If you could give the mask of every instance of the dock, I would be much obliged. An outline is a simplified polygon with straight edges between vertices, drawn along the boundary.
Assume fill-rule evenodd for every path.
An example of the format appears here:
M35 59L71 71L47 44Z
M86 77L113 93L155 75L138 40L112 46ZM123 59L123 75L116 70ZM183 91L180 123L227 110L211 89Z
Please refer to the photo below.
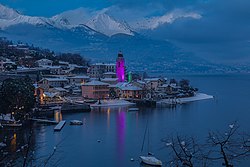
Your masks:
M133 103L136 103L137 106L148 107L156 107L156 100L142 99L129 99L126 101L129 101Z
M60 121L56 126L54 129L54 131L61 131L61 130L64 126L66 123L66 121Z
M50 120L42 119L33 119L35 118L29 120L40 122L38 123L44 123L53 124L57 124L58 122Z

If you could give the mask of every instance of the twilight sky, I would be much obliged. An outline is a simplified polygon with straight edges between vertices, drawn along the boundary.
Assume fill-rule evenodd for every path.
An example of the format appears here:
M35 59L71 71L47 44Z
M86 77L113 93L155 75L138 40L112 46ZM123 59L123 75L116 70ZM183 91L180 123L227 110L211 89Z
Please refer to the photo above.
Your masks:
M67 10L75 9L81 7L87 8L93 10L100 10L105 8L109 8L111 14L130 22L152 16L160 16L178 10L193 12L200 14L202 17L199 19L193 19L187 18L183 19L179 19L172 23L163 25L151 32L151 35L157 38L174 41L185 50L195 52L196 55L211 59L213 61L221 60L238 63L237 61L242 60L248 64L250 61L250 0L0 0L0 3L16 9L22 13L27 15L51 17L52 16Z

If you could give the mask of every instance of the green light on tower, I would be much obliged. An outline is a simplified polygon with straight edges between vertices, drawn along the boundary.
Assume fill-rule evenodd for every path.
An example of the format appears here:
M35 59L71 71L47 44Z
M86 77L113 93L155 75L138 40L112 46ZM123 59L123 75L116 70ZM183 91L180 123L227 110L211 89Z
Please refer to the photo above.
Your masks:
M133 73L129 72L128 77L128 82L131 82L132 80L132 74Z

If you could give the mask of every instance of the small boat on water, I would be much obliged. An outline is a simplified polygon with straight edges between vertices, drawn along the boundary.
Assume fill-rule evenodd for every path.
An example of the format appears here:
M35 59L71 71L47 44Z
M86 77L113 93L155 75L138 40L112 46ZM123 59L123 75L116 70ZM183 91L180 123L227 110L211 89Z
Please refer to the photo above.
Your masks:
M145 164L153 166L162 166L162 161L152 156L140 156L141 161Z
M70 125L83 125L83 122L79 120L71 120L70 123Z
M139 108L129 108L128 111L131 112L139 111Z
M153 153L148 151L148 154L144 156L139 156L140 159L142 163L150 166L162 166L162 161L153 156ZM142 153L143 150L146 136L147 133L148 135L148 149L149 147L149 133L148 122L147 120L146 128L144 133L143 142L141 150Z

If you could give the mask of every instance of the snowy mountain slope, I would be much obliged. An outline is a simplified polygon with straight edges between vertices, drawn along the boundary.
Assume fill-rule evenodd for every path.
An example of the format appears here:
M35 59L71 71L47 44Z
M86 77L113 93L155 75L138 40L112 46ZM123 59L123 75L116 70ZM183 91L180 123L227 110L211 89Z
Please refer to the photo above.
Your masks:
M105 13L99 13L87 22L86 25L93 29L102 33L108 36L111 36L117 34L124 34L133 36L134 34L134 33L129 27L126 23L124 23L117 21L110 16Z
M62 13L52 17L51 19L55 22L61 22L63 24L74 26L74 27L82 24L86 24L88 21L93 15L92 11L89 10L84 8L78 8L78 9L66 11Z
M20 15L16 10L9 8L6 7L0 4L0 19L7 19L7 20L16 18L17 17Z
M88 29L91 35L97 32L103 33L108 36L110 36L121 33L129 35L135 35L126 24L121 22L117 21L108 15L102 12L97 13L86 10L88 9L81 8L74 10L64 12L55 16L51 18L39 17L34 17L22 15L15 10L4 6L0 4L0 29L5 29L12 26L20 24L40 25L62 29L72 29L79 28Z

